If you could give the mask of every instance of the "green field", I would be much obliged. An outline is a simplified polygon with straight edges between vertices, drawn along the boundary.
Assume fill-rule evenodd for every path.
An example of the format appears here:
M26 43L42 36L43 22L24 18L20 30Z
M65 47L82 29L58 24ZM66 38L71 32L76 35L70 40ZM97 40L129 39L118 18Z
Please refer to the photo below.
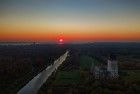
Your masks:
M94 65L99 64L99 60L98 62L97 60L92 58L93 57L85 56L81 56L80 59L80 67L83 69L87 69L88 71L91 67L92 63L96 64Z
M69 85L78 84L80 81L80 74L78 70L74 70L70 71L59 71L57 75L56 74L56 78L54 82L55 83L53 84L58 86L59 84L59 86L62 85L62 86Z
M140 70L125 70L126 73L127 71L127 76L126 76L123 78L127 81L140 81Z

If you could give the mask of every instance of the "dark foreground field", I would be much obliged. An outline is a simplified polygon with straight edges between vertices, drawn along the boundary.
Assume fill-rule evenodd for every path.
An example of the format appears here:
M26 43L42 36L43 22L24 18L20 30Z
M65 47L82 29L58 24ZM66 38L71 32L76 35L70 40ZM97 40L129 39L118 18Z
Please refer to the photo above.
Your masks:
M49 44L45 44L17 45L1 45L0 48L0 94L16 94L18 91L20 89L29 81L36 75L44 69L67 50L67 49L70 50L70 55L67 59L63 64L63 65L59 67L58 71L54 73L41 88L38 93L39 94L139 94L140 92L140 43L89 43L87 44L67 44L63 45ZM106 63L107 57L108 59L109 54L113 54L112 53L116 55L117 57L118 64L119 68L119 78L117 79L105 80L107 79L98 80L94 79L93 75L90 72L90 70L92 62L101 63Z

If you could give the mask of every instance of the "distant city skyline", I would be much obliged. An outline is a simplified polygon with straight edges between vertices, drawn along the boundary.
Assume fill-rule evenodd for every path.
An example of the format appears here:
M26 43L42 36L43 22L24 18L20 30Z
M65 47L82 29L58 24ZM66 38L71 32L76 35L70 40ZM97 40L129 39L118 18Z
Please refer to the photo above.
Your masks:
M0 41L13 42L11 41L42 42L59 42L60 39L63 39L64 43L67 42L82 42L115 41L140 41L140 1L138 0L33 0L19 0L21 1L15 0L1 0L0 3Z

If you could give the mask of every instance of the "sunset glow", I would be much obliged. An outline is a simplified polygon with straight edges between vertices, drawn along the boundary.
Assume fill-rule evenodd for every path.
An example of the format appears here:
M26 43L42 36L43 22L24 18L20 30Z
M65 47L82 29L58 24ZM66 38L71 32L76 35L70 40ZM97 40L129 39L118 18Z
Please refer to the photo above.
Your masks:
M60 2L57 1L59 0L36 1L33 3L25 1L19 2L14 2L14 1L10 3L6 1L0 3L1 7L0 24L0 41L22 41L51 42L55 42L58 40L59 36L63 36L64 39L65 37L65 42L94 41L140 41L140 5L139 7L140 2L133 2L132 4L131 0L128 2L124 1L126 0L110 1L110 3L109 3L101 1L83 0L80 2L77 0L69 0L71 1L64 0L60 0ZM59 42L63 42L63 39L60 39ZM107 5L110 4L109 6Z
M59 42L63 42L63 39L59 39Z

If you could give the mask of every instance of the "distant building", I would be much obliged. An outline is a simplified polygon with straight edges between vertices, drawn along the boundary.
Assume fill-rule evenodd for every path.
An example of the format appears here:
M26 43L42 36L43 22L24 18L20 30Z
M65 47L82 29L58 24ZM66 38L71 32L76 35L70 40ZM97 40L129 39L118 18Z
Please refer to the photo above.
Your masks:
M114 78L118 77L118 66L116 56L112 55L111 54L107 62L107 71L109 72L109 76Z
M91 69L91 73L94 75L95 79L103 79L114 78L118 78L118 66L117 61L115 56L111 55L110 56L107 61L107 65L102 65L104 64L100 63L95 62L97 63L92 63Z

